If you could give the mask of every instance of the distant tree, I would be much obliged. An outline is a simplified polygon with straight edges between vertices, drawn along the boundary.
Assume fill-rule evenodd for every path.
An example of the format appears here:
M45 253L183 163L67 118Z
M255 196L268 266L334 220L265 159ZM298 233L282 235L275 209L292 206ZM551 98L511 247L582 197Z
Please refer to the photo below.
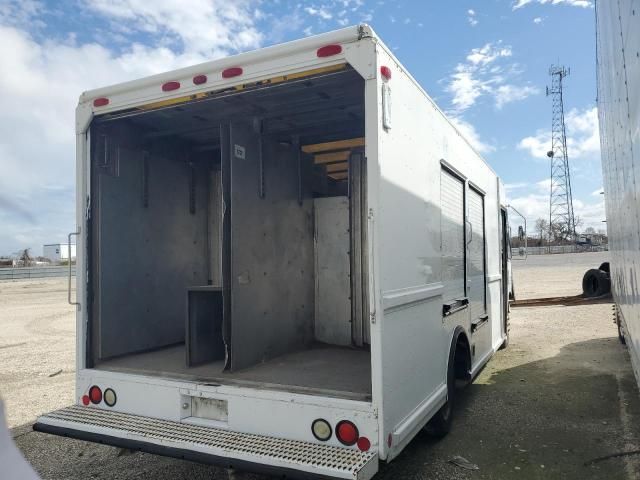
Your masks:
M585 234L591 235L596 234L596 229L590 226L591 227L587 227L584 231Z
M21 262L22 266L27 267L32 265L33 261L33 259L30 254L30 248L25 248L27 249L22 250L19 257L19 261Z
M539 240L540 240L540 244L542 244L546 236L548 235L549 225L547 220L543 218L538 218L535 222L535 230L538 234Z

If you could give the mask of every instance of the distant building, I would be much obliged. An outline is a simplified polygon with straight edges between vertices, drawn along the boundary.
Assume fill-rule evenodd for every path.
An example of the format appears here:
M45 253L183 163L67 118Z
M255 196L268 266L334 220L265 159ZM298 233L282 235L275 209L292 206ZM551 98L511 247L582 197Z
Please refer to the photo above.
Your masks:
M50 259L53 262L58 262L65 261L69 259L69 244L60 244L51 244L43 245L43 257ZM76 245L71 243L71 260L75 260L76 256Z

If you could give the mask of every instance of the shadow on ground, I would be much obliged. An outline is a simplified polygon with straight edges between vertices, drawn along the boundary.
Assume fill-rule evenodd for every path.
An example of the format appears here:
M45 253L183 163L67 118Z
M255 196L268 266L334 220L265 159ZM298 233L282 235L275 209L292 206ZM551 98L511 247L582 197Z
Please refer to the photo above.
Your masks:
M436 441L424 434L420 433L398 458L388 465L384 465L376 479L595 479L621 479L640 478L639 457L628 456L606 460L587 466L586 462L595 458L631 449L640 437L640 400L624 349L614 336L566 345L554 357L501 370L495 359L476 381L458 395L454 429L446 438ZM13 431L18 445L44 479L135 479L227 479L226 471L212 467L140 453L121 456L118 449L28 431L24 426ZM479 466L478 471L466 471L447 462L454 455L461 455ZM248 475L239 478L262 479L267 477ZM497 357L510 355L507 350L499 353Z

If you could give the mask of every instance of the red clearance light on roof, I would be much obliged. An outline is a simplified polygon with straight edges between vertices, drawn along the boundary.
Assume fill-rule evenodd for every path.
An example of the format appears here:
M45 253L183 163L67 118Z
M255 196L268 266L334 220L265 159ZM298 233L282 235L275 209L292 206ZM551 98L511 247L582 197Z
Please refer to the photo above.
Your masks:
M193 77L193 82L196 86L197 85L203 84L207 82L207 76L205 75L198 75Z
M102 98L98 98L94 99L93 104L94 107L100 107L105 106L109 104L109 99L104 97L100 97Z
M176 90L180 88L180 83L176 81L171 81L162 85L162 90L166 92Z
M333 44L334 45L330 45L324 46L322 47L317 50L317 57L327 57L339 54L342 52L342 47L341 45Z
M359 433L357 427L353 423L349 421L343 420L338 423L335 430L338 439L343 445L350 446L355 445L359 437Z
M224 79L235 77L243 74L243 69L240 67L232 67L226 69L222 71L222 78L226 78Z
M391 69L387 66L381 66L380 71L381 75L387 80L391 79L392 75Z

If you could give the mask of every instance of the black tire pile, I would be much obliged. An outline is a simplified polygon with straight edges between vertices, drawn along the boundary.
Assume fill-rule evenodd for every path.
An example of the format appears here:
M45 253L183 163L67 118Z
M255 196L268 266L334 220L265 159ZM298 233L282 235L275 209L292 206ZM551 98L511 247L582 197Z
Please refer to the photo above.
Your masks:
M598 269L590 269L584 274L582 282L583 296L588 298L599 297L610 293L611 287L609 262L603 262Z

